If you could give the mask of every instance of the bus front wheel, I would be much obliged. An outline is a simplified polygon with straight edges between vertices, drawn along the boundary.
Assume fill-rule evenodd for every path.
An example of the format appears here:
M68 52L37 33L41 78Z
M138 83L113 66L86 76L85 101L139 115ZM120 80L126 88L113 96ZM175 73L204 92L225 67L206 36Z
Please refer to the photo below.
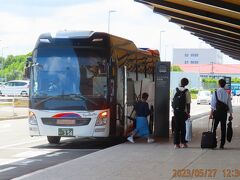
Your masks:
M47 136L48 142L51 144L59 144L61 137L59 136Z

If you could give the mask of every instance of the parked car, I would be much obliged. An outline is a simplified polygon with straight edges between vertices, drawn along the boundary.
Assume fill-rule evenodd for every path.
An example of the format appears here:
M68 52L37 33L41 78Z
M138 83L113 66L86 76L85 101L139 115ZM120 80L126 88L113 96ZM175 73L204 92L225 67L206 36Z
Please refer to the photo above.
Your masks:
M29 81L25 80L11 80L13 81L9 81L4 84L0 87L0 95L5 96L28 96L29 94Z
M231 86L231 90L232 96L240 96L240 83L232 83Z
M240 90L232 90L232 96L240 96Z
M212 96L211 91L206 91L208 90L204 91L199 91L197 95L197 104L210 104L211 102L211 98Z
M6 82L0 82L0 87L2 87L5 83Z

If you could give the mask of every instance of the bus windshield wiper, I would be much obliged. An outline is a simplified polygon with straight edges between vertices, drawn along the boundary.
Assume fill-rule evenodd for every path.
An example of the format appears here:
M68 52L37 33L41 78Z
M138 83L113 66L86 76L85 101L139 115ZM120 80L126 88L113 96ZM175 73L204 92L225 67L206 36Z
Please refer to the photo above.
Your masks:
M65 94L67 95L62 95L64 96L76 98L80 98L84 100L88 101L93 104L97 106L98 106L98 104L94 102L94 101L87 97L80 94Z
M36 103L35 107L36 105L36 107L43 103L48 101L52 99L58 97L56 96L47 96L47 97L43 99Z
M36 103L35 107L36 105L36 107L43 103L55 98L58 98L66 96L64 95L57 95L55 96L45 96L44 99L43 99Z
M36 106L38 106L43 103L55 98L67 97L72 98L80 98L93 104L96 106L98 106L98 104L94 102L94 101L89 98L87 98L87 97L80 94L60 94L62 95L52 96L48 96L40 101L36 103Z

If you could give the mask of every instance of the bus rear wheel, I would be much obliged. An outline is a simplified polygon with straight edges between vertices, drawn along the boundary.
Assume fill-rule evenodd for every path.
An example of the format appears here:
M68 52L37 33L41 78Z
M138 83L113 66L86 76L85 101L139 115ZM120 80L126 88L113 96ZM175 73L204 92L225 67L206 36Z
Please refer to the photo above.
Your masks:
M59 136L47 136L48 142L51 144L59 144L61 137Z

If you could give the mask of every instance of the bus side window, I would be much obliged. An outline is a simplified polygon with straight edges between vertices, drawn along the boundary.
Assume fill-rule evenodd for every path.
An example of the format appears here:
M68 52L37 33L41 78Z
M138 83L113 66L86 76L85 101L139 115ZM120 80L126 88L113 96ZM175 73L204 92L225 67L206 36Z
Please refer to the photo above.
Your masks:
M135 103L136 99L135 91L134 82L132 79L128 78L127 81L127 88L128 86L127 91L128 96L127 97L127 101L128 105L133 105Z

